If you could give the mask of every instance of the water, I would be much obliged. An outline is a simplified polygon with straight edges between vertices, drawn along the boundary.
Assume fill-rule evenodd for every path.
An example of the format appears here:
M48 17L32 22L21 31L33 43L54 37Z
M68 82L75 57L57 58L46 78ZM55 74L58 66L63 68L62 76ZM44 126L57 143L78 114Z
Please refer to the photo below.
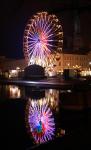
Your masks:
M3 142L2 146L10 150L15 150L21 149L19 150L40 149L46 149L50 148L50 149L57 146L57 149L77 149L82 148L91 149L91 144L90 146L91 140L90 136L91 126L91 100L90 102L91 96L91 91L84 91L86 92L78 91L65 90L51 89L41 89L37 88L22 87L11 85L8 85L4 86L0 86L0 113L1 117L0 118L1 130L0 135Z

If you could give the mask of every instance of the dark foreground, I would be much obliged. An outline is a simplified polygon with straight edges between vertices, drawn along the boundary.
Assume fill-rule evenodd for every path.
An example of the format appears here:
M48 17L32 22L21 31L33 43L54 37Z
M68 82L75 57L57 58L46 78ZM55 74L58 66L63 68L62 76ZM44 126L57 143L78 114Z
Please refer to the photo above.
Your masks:
M7 96L5 96L5 90L4 93L0 98L0 120L1 130L0 134L1 138L1 142L0 149L5 150L3 149L16 150L20 149L18 150L42 149L52 149L71 150L78 149L82 150L83 148L87 150L91 150L91 92L90 90L84 91L69 91L57 90L56 92L60 91L59 92L59 95L55 97L55 93L53 96L54 96L54 101L56 97L56 102L53 107L50 105L51 110L53 111L53 115L55 119L55 121L56 131L55 136L52 141L48 141L43 144L35 144L34 140L30 133L28 131L26 126L26 122L25 118L29 116L26 116L26 106L29 100L29 96L32 99L36 99L37 103L40 98L46 96L42 94L46 91L42 89L42 92L37 89L37 93L35 89L28 88L28 93L26 93L25 91L25 95L22 96L17 98L13 97L12 99L9 94L9 90ZM59 134L61 135L58 134L61 129L66 132ZM24 94L24 90L26 91L27 87L26 86L22 91L23 93ZM55 108L55 106L58 101L58 104ZM54 93L56 89L53 91ZM2 144L2 149L1 147Z

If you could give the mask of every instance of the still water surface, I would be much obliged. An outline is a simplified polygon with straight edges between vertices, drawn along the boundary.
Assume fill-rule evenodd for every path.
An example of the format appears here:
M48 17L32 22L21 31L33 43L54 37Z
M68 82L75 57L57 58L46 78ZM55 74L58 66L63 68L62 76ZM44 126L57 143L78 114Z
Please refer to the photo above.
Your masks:
M55 146L58 145L58 149L70 149L86 147L86 149L90 149L90 134L88 137L88 130L90 133L91 127L90 128L91 114L91 106L89 101L90 101L91 91L87 91L90 93L79 91L77 92L69 90L47 89L38 89L26 87L21 87L13 85L6 85L8 86L3 85L5 86L0 86L0 98L1 130L1 137L4 142L3 147L7 146L7 149L12 150L17 149L15 150L21 149L19 150L40 149L45 149L50 148L50 149Z

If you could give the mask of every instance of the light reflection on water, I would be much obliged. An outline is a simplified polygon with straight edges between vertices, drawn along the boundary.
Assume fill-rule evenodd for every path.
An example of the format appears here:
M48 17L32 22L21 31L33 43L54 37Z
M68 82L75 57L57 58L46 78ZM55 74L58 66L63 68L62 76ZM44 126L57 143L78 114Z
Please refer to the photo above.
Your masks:
M20 98L25 97L25 92L24 87L22 87L15 85L3 85L1 86L0 84L0 97L3 98L17 99Z
M14 85L9 85L9 92L10 98L20 98L21 96L21 91L19 87Z
M57 129L56 128L55 121L56 123L55 112L57 112L59 109L59 91L55 89L46 89L44 93L44 97L41 97L37 96L36 98L34 97L29 97L28 100L26 107L26 126L30 135L34 138L34 142L38 144L44 143L48 141L53 140L54 138L62 135L65 134L65 130L64 130L60 128L59 130ZM37 95L38 95L38 91L37 90ZM35 93L36 95L36 90ZM39 93L41 92L40 90Z
M55 113L59 111L59 90L53 89L32 89L28 87L21 87L14 85L7 85L0 88L0 91L4 91L2 92L6 94L4 94L0 95L2 97L15 100L18 99L25 98L26 100L25 118L26 126L27 131L30 136L30 138L33 138L34 142L34 143L39 144L44 143L51 140L55 139L55 137L59 137L63 135L65 135L65 130L60 127L57 127L56 122L56 120Z
M88 108L87 110L88 105L87 105L89 102L89 107L90 109L91 91L82 92L64 91L59 90L55 89L37 89L33 88L7 85L8 86L0 86L0 104L2 107L0 110L1 114L3 114L1 120L5 120L5 125L6 121L9 125L6 127L9 132L9 133L4 135L11 141L13 141L14 145L16 144L17 150L19 146L26 147L30 147L30 145L34 145L35 143L39 144L47 142L64 136L66 138L68 134L68 140L69 138L70 133L74 139L74 144L78 137L79 136L80 136L79 140L82 141L83 137L86 137L87 122L88 114L87 115ZM89 118L91 118L91 115L89 115ZM83 136L83 132L84 134L86 136ZM10 142L10 146L11 148L11 144ZM32 144L30 143L35 142ZM22 148L19 149L23 150ZM76 134L76 139L75 137Z
M27 125L28 123L30 133L30 135L31 133L35 141L35 143L44 143L48 141L53 139L55 132L55 124L53 114L50 108L47 104L40 103L38 99L36 102L36 103L32 101L32 104L30 100L29 102L31 103L27 104L30 106L27 106L28 108L27 107L28 111L28 115L26 115Z
M45 98L40 98L39 101L40 104L44 104L48 103L48 106L49 104L51 108L57 111L59 109L58 105L59 107L59 90L53 89L49 89L39 90L41 89L35 90L33 89L32 91L32 89L28 87L28 88L16 86L17 85L8 85L4 86L0 86L0 97L4 98L8 98L15 99L22 98L31 99L31 101L33 104L35 99L35 102L38 96L39 98L39 95Z

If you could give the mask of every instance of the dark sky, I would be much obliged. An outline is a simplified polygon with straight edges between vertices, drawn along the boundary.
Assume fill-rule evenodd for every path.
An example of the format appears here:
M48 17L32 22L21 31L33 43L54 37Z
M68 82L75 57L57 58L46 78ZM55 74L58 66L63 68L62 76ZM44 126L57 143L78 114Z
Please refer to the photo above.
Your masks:
M0 55L5 55L6 57L17 58L22 58L23 56L23 37L24 29L26 25L28 19L34 14L38 11L48 11L48 12L56 14L60 20L63 27L64 34L64 38L68 36L72 36L73 32L73 13L75 9L78 9L80 14L81 26L81 34L83 38L84 44L84 45L89 47L90 44L91 46L91 1L89 0L42 0L11 0L3 0L2 6L1 4L0 7L0 19L1 17L0 30L1 35L0 38Z

